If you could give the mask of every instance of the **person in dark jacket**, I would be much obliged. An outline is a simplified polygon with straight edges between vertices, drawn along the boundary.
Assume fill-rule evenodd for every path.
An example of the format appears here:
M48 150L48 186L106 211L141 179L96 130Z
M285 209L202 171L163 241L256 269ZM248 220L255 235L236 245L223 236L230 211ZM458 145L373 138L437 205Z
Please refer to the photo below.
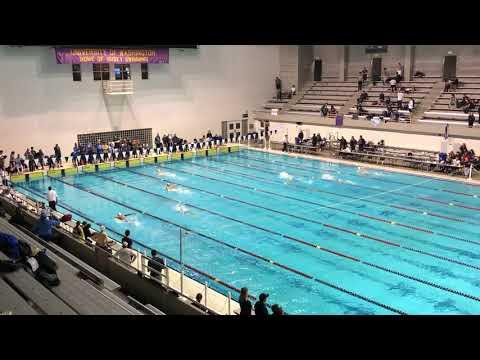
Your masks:
M345 150L347 147L347 143L346 139L342 136L342 138L340 140L340 150Z
M159 257L156 250L152 249L151 252L151 259L148 263L149 267L155 271L150 271L150 276L161 280L162 276L161 277L162 270L166 269L165 264L163 258Z
M255 315L260 317L269 315L268 310L266 304L267 299L269 295L265 293L261 293L259 296L259 300L255 303L255 308L254 306L255 311Z
M357 144L357 140L352 136L349 145L350 143L350 149L351 151L355 151L355 149Z
M284 311L283 311L282 307L277 304L273 304L271 308L272 308L272 316L275 316L284 315Z
M239 299L240 311L240 315L243 316L250 316L252 312L252 305L249 299L248 293L248 289L244 286L241 290Z
M10 234L0 232L0 251L4 253L7 256L12 259L16 259L20 258L20 250L19 243L16 237Z
M362 152L366 143L362 136L360 134L360 137L358 141L359 151Z
M468 125L470 128L473 127L473 126L475 119L473 112L470 112L469 116L468 117Z
M43 239L47 241L51 241L53 239L53 235L52 228L60 223L57 219L50 219L45 213L41 213L40 218L34 228L34 233L41 237Z

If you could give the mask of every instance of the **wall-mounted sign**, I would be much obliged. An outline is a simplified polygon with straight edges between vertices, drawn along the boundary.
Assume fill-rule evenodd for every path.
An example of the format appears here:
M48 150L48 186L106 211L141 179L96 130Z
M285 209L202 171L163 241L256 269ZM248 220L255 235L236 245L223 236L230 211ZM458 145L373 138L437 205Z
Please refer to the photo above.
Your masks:
M56 60L58 64L69 64L92 63L112 63L123 64L144 63L157 64L169 62L169 49L164 48L138 49L104 48L55 48Z

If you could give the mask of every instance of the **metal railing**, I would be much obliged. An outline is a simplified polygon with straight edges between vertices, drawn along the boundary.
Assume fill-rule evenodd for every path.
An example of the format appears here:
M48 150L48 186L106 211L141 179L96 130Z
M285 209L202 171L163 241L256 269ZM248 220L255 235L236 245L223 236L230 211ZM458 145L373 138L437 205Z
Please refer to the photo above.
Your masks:
M240 290L205 272L183 263L183 253L180 261L159 252L158 253L163 256L165 270L160 272L148 265L152 262L156 261L147 256L147 251L156 250L137 241L133 240L135 248L131 250L136 257L132 263L125 262L116 256L121 247L121 240L116 239L122 235L109 228L110 233L115 234L117 238L109 236L109 240L114 242L111 247L111 251L96 245L92 239L82 240L74 235L73 219L69 222L60 222L59 227L71 234L74 240L88 246L92 246L95 251L101 252L108 257L133 271L138 272L142 277L147 278L170 291L178 294L208 313L219 315L219 311L209 304L209 298L216 293L226 297L225 304L226 309L225 314L232 315L232 292L240 294ZM43 208L42 203L30 198L26 195L13 190L10 193L12 200L34 214L39 215ZM186 281L195 281L203 287L203 291L202 295L204 304L198 303L191 291L186 291L185 285ZM183 232L187 231L179 226L179 239L183 249ZM51 214L58 219L64 215L60 212L51 210ZM179 284L175 284L172 280L172 275L177 275ZM101 226L80 214L79 216L91 222L92 225ZM69 210L66 206L58 205L58 206ZM201 283L196 279L206 279ZM256 298L250 295L251 300ZM151 275L156 273L156 277ZM214 289L209 285L214 285ZM87 241L91 241L90 245Z
M102 83L104 94L109 95L118 95L133 94L134 92L134 85L133 80L103 80Z

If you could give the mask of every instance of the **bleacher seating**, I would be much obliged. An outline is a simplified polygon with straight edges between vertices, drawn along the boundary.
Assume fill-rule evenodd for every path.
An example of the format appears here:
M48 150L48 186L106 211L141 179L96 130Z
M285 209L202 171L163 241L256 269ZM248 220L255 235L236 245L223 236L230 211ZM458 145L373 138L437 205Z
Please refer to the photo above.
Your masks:
M273 109L278 109L280 110L288 103L288 99L286 99L282 98L281 100L279 99L273 98L269 100L263 105L263 108L268 110Z
M314 82L310 88L306 90L301 98L291 107L290 112L319 113L321 108L324 104L327 104L329 109L333 104L338 112L345 104L357 91L357 83L353 81L323 81L321 82Z
M459 100L465 95L475 100L480 99L480 77L470 76L471 77L464 76L462 77L457 77L460 83L458 88L454 91L444 92L440 94L427 111L426 110L419 122L450 124L463 125L467 126L468 113L465 113L462 108L457 108L454 106L450 106L450 99L452 94L455 94L458 100ZM478 106L475 110L474 116L478 122Z
M48 244L47 255L58 264L57 273L61 283L54 287L47 287L41 283L31 274L22 268L10 273L1 273L0 278L0 308L21 315L45 314L72 315L80 314L111 315L139 315L143 314L131 306L117 294L95 284L85 272L72 264L72 260L66 261L62 250L51 251L52 244ZM13 235L36 249L45 249L44 242L40 239L29 233L27 229L21 229L9 223L6 219L0 218L0 231ZM4 260L9 259L0 251L0 259ZM81 264L80 260L76 258L76 263Z
M379 98L380 94L383 92L385 99L390 96L390 101L393 109L397 109L397 92L392 92L389 84L384 84L381 82L377 82L376 84L371 86L367 91L368 95L367 99L363 101L362 105L364 112L358 119L366 119L368 115L382 115L387 109L385 103L380 103ZM422 79L422 81L403 81L397 84L397 89L404 88L406 90L404 94L403 105L406 106L411 97L415 102L415 109L419 106L425 97L431 90L434 84L434 82ZM407 110L399 110L399 122L410 122L411 120L410 112ZM347 118L353 118L353 115L358 113L356 107L353 107L348 110ZM385 117L387 121L392 119Z

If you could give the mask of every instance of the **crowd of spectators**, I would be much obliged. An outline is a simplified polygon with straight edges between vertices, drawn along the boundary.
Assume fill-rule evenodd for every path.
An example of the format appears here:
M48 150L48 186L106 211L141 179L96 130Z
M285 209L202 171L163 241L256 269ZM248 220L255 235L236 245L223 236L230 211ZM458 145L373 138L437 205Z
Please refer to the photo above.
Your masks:
M43 170L47 167L51 169L62 166L62 156L61 149L57 143L53 149L53 155L45 155L41 148L37 152L33 147L27 148L23 156L20 153L16 154L15 151L11 151L9 156L2 150L0 150L0 170L12 174L22 173L28 171Z
M58 144L56 144L51 155L46 155L42 149L36 151L33 146L27 148L23 156L12 151L9 156L0 149L0 175L5 182L8 175L19 174L33 171L60 168L71 158L73 166L78 166L118 160L127 160L130 158L137 158L141 156L145 156L153 150L158 153L163 152L173 152L190 150L194 148L199 149L203 147L208 147L210 148L219 142L223 142L224 138L218 135L212 135L211 131L199 138L189 142L185 139L177 137L176 134L166 135L156 135L153 147L148 144L142 144L139 140L126 138L122 139L116 139L110 142L102 142L98 141L97 144L89 143L80 147L76 142L69 156L62 157L62 152ZM233 134L231 134L230 141L233 141Z
M440 154L439 157L440 163L445 163L451 165L464 167L466 176L468 175L467 170L468 172L471 165L476 169L480 169L480 160L475 154L474 149L468 149L465 143L462 144L457 152L451 151L448 155L444 154Z

